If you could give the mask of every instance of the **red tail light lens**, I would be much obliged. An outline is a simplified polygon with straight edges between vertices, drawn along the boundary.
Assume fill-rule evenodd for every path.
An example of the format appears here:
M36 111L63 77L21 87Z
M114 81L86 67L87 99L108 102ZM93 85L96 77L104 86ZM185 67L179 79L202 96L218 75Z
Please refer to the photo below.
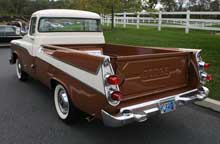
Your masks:
M113 92L111 95L111 99L115 101L120 101L122 97L122 96L121 92L117 91Z
M108 84L114 85L118 85L120 82L120 80L118 76L116 75L112 75L108 77L107 80Z
M205 70L209 69L210 65L209 63L205 63L204 65L204 69L207 69Z
M212 79L212 75L207 75L206 78L207 81L211 81Z

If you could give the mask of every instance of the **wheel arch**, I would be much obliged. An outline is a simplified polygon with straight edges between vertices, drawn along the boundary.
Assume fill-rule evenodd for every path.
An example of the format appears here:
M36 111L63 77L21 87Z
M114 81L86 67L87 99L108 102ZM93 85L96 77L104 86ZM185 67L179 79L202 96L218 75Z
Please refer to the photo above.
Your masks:
M11 56L10 62L11 64L15 64L17 59L20 58L21 58L18 52L16 51L12 51Z
M75 106L79 109L80 109L78 103L77 104L77 100L76 96L72 95L72 93L70 87L68 87L68 85L66 83L59 79L54 77L53 76L50 80L50 85L49 86L52 91L54 90L57 84L61 84L66 90L68 94L71 101L74 105Z
M55 85L60 84L63 86L64 86L64 88L68 90L67 86L64 84L65 83L60 80L56 78L51 78L50 81L50 89L54 90L53 89L57 86Z

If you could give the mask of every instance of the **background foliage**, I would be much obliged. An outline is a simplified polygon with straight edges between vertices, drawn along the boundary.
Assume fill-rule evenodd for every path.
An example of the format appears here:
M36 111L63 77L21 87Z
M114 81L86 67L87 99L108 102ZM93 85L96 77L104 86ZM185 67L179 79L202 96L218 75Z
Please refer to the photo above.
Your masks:
M0 0L0 15L30 15L35 11L43 9L56 8L61 8L76 9L93 11L101 14L111 13L112 5L114 5L115 11L118 12L124 12L122 11L132 12L146 10L150 10L155 9L156 6L158 2L162 5L162 10L167 11L183 11L188 9L194 11L219 11L220 9L220 0L176 0L121 0L55 0L57 1L51 0Z

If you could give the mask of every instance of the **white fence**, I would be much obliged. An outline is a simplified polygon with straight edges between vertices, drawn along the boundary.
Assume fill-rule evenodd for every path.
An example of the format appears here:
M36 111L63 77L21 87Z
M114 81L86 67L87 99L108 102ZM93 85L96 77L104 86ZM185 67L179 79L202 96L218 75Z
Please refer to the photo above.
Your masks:
M121 13L116 13L114 17L114 22L115 26L119 25L123 25L124 29L127 25L136 25L137 29L139 29L141 25L142 26L154 26L158 27L158 31L161 31L162 27L185 28L185 33L189 33L190 28L191 29L207 30L216 31L220 31L220 12L192 12L188 11L184 12L163 12L159 11L161 12L154 12L148 13L150 12L138 13L125 13L127 12ZM106 15L102 17L102 23L108 25L106 26L110 26L112 19L111 15Z

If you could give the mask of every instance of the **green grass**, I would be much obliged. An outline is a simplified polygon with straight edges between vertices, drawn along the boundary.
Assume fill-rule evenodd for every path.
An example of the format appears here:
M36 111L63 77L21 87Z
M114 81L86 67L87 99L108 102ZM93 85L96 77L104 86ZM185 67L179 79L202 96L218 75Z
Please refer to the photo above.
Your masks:
M67 25L62 28L54 28L50 30L52 31L56 31L54 32L58 31L59 33L59 31L63 32L67 31L65 32L74 31L83 31L82 28L83 27L79 24L74 24L72 25Z
M131 26L127 28L117 28L112 31L108 29L104 28L104 33L107 43L123 44L143 46L169 47L184 48L189 48L202 49L202 56L205 61L211 64L211 68L207 72L213 75L213 79L210 83L209 81L206 86L210 88L210 97L214 99L220 100L220 36L215 34L214 32L202 31L192 31L191 30L189 34L185 34L184 29L167 28L163 28L161 32L158 32L156 27L142 27L138 30Z

